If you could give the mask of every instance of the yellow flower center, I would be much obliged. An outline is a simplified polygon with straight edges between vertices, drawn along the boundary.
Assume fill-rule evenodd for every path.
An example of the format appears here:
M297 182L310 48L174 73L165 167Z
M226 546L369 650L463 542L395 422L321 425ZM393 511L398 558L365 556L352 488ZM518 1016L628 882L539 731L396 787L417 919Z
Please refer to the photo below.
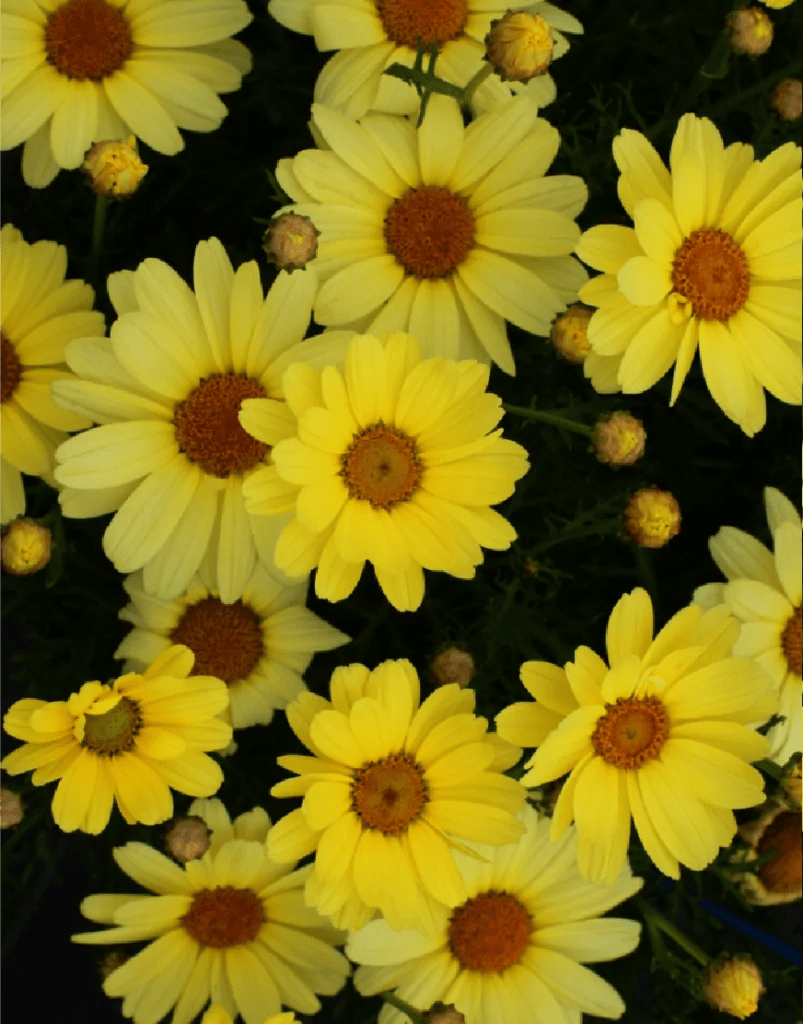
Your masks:
M606 713L599 719L591 738L593 750L608 763L623 769L637 769L658 756L669 735L669 721L665 706L657 697L647 697L642 699L619 697L614 705L607 705Z
M782 647L789 669L798 676L801 676L803 658L801 632L801 607L797 607L785 626L782 635Z
M6 336L0 333L1 360L0 367L0 389L1 403L4 403L12 397L20 382L22 369L21 363L14 346Z
M406 831L411 821L419 817L423 807L429 799L423 771L409 754L397 753L364 765L355 771L351 789L352 795L352 808L360 818L364 827L378 829L385 834L396 835Z
M468 6L466 0L376 0L376 7L388 39L400 45L404 45L415 51L418 35L425 47L436 38L440 44L456 39L461 33L468 19Z
M692 232L675 253L672 266L672 285L674 291L690 302L695 316L700 319L726 321L742 308L749 295L750 277L747 259L741 247L725 232L714 229L703 229Z
M434 186L425 186L412 190L393 202L384 219L384 233L387 247L407 273L420 279L448 277L465 260L473 246L475 234L474 220L463 199L445 188Z
M801 852L801 811L789 811L780 812L764 831L756 847L756 853L759 857L774 848L776 852L757 872L764 886L772 893L781 893L800 892L803 879Z
M103 0L67 0L49 16L45 32L45 45L48 61L62 74L71 79L101 81L123 67L133 51L132 35L127 21L119 9Z
M177 404L173 421L180 450L206 473L219 478L246 471L261 461L269 450L269 446L255 439L241 427L238 417L241 401L246 398L267 397L264 389L255 381L242 374L212 374L201 382L185 399Z
M247 678L259 663L265 652L260 616L240 599L232 604L224 604L219 598L210 596L187 607L177 625L168 636L172 644L185 644L196 655L191 675L210 675L223 680L228 685Z
M132 749L134 745L134 738L139 731L142 721L138 703L123 696L115 706L103 714L95 715L88 712L84 715L84 730L82 746L87 747L97 754L112 756Z
M369 501L373 507L389 509L397 504L408 500L420 485L423 469L415 440L402 432L379 421L355 434L353 442L340 458L341 467L340 474L344 479L351 498Z
M532 917L520 901L507 892L488 891L469 900L452 913L448 929L448 943L451 953L465 969L484 972L496 972L503 971L519 962L530 943L533 927Z
M262 904L253 891L225 886L212 889L204 889L195 894L189 910L182 920L185 930L201 945L218 949L245 944L254 940L265 920Z

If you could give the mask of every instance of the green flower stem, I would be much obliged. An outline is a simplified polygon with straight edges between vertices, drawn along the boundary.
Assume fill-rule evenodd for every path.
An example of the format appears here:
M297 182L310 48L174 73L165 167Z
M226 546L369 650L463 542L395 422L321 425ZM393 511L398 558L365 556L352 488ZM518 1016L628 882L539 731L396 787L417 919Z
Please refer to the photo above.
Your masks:
M634 895L633 899L644 917L650 930L658 929L675 940L675 942L704 967L708 966L712 958L707 954L660 912L653 907L640 895Z
M96 290L99 283L97 278L104 233L108 203L108 198L98 192L96 198L93 222L89 266L89 278Z
M552 547L565 542L578 540L593 536L612 535L616 534L621 526L621 515L593 525L566 529L562 532L528 549L528 556L536 557Z
M463 106L468 107L474 92L483 81L493 72L493 68L491 64L486 62L481 68L463 88L463 95L462 102Z
M528 419L549 423L553 425L591 438L593 429L585 425L569 419L557 413L510 405L502 402L503 409L507 412L514 413Z
M426 1016L421 1012L417 1010L391 992L384 992L379 994L383 1000L408 1015L415 1024L428 1024Z

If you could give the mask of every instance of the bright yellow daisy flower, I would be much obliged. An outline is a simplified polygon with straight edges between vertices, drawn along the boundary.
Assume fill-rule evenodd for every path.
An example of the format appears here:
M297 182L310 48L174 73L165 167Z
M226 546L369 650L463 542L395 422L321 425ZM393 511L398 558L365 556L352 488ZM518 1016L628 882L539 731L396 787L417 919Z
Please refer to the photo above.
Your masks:
M599 225L584 233L575 251L589 265L604 272L579 289L582 300L599 308L588 325L590 352L583 369L597 391L639 393L649 389L675 364L670 403L675 403L699 345L703 374L710 393L726 415L751 437L764 425L766 414L764 388L785 403L801 403L801 147L789 142L760 161L754 161L752 147L737 142L725 148L718 130L708 119L686 114L680 120L670 153L670 174L649 141L638 132L625 128L613 142L614 158L620 170L619 196L635 227Z
M537 748L520 783L535 787L570 772L555 805L550 838L557 841L573 819L579 831L577 850L580 871L587 880L613 882L629 849L631 816L645 850L661 872L677 880L681 863L699 872L731 841L738 827L731 809L755 806L764 800L763 776L747 763L766 757L770 742L746 724L767 719L779 708L777 690L771 677L753 660L729 656L740 625L725 605L705 612L694 604L679 611L653 639L653 612L649 595L639 587L619 600L610 618L606 636L608 664L588 647L579 647L564 669L540 661L522 665L521 680L537 702L511 705L495 718L500 736L512 742Z
M616 989L582 964L616 959L636 949L642 925L634 920L599 916L639 891L644 880L633 876L626 860L610 887L583 881L576 864L577 830L571 826L556 844L549 841L549 822L527 804L518 815L526 830L516 844L499 848L468 842L474 858L458 852L454 856L468 896L461 905L440 914L435 928L426 933L393 930L385 920L373 920L348 938L346 954L360 966L353 977L356 989L365 996L388 990L424 1012L437 1000L454 1006L467 1022L480 1021L484 1024L533 1024L537 1021L580 1021L583 1012L616 1020L626 1009ZM379 1024L407 1024L408 1018L387 1003L379 1015Z
M26 743L0 761L2 768L13 775L33 769L32 783L38 786L60 778L52 803L53 820L66 833L77 829L98 835L107 825L115 801L127 823L155 824L166 820L174 814L171 789L194 796L208 796L216 792L224 780L219 764L203 752L218 750L230 743L232 728L216 717L229 703L225 683L211 676L190 677L195 656L185 646L171 646L141 673L127 673L105 686L98 681L87 682L66 701L51 702L30 698L15 702L3 718L4 731Z
M205 1013L201 1020L201 1024L235 1024L233 1017L219 1004L213 1003ZM274 1015L265 1020L264 1024L299 1024L298 1020L292 1012L287 1012Z
M283 1003L304 1014L316 1014L322 1007L316 994L332 995L341 989L350 972L349 962L332 947L346 937L304 903L303 888L312 866L295 871L295 864L277 864L268 855L265 841L271 822L263 808L257 807L232 821L220 800L195 800L188 813L201 817L212 831L209 850L200 858L178 865L146 844L131 842L112 851L117 865L137 883L157 895L98 894L85 898L80 912L91 921L115 926L106 930L72 935L74 943L99 944L155 940L107 976L103 986L107 996L124 999L122 1013L138 1024L156 1024L172 1009L171 1024L189 1024L211 999L232 1018L239 1014L250 1024L291 1024L293 1015L280 1013Z
M80 280L65 281L67 254L65 247L49 241L26 244L19 230L7 223L0 233L0 338L2 343L1 400L2 475L0 485L3 525L25 512L25 497L21 473L42 477L54 487L55 448L68 436L65 432L89 427L91 420L55 405L50 394L52 381L73 379L65 363L65 345L78 336L103 333L106 325L102 314L91 309L95 297L92 287Z
M280 378L289 363L304 359L323 366L341 356L343 345L327 339L302 342L317 284L314 270L279 274L264 299L256 261L245 262L235 273L221 243L215 238L197 244L194 267L194 292L165 262L148 258L135 270L109 276L110 296L119 315L111 330L111 339L83 338L68 345L67 362L81 379L56 383L55 401L102 424L69 440L58 449L55 477L64 488L59 498L66 517L86 518L118 510L104 534L103 549L120 573L142 570L145 591L166 600L182 593L206 556L213 563L220 598L228 604L239 599L257 561L273 567L273 547L282 522L246 513L242 493L243 481L270 458L269 448L244 432L236 418L241 400L247 397L281 398Z
M360 118L370 110L399 114L418 112L419 98L414 87L382 72L395 62L411 67L415 60L418 35L425 46L439 40L436 75L463 88L484 65L485 40L493 20L500 18L510 6L508 0L353 0L346 7L323 0L269 0L268 11L281 24L294 31L314 36L318 50L340 50L321 70L315 86L315 100L340 111L352 119ZM498 108L515 93L523 92L536 106L543 106L555 99L556 86L549 72L527 83L505 82L492 75L475 90L471 105L475 114ZM536 13L548 24L554 42L552 61L566 53L570 44L562 32L583 33L583 26L577 19L548 2L537 1L515 9Z
M505 319L532 333L547 336L555 316L574 300L587 275L571 252L581 234L573 219L585 205L588 191L581 178L566 175L543 177L561 144L557 130L538 116L536 106L520 96L464 127L458 104L450 97L434 94L420 129L404 118L370 113L357 123L322 104L312 104L312 125L322 148L279 161L275 175L294 203L281 209L308 216L319 231L316 265L322 283L313 308L317 323L368 332L404 329L426 343L431 355L493 360L508 374L516 371L505 328Z
M276 565L290 576L304 575L316 566L316 595L335 602L352 593L368 560L387 598L399 611L418 609L424 594L424 567L471 579L483 558L481 546L506 550L517 535L509 523L489 506L509 497L529 466L525 449L493 430L503 414L499 397L485 393L489 368L472 360L421 359L417 340L397 331L380 339L367 334L349 340L344 373L330 365L320 373L305 364L290 368L283 381L285 402L245 399L240 414L241 424L260 441L273 447L273 464L253 474L243 485L247 511L252 515L294 511L275 548Z
M127 658L126 671L138 670L173 644L185 644L196 655L192 675L213 675L226 682L231 703L221 716L236 729L269 724L276 709L282 709L307 688L301 676L317 651L329 650L348 642L349 638L305 607L308 579L284 586L258 563L247 581L241 598L230 604L223 604L213 581L204 570L193 578L184 593L174 600L160 600L144 592L141 570L126 578L123 585L132 601L119 612L119 617L135 626L116 649L115 658Z
M795 752L801 751L801 608L803 541L800 516L792 504L779 490L767 487L765 491L765 506L774 544L774 553L752 536L734 527L725 526L708 542L712 557L729 582L708 584L695 590L694 600L706 609L725 603L742 624L732 652L737 656L755 659L773 678L780 695L779 713L787 720L772 727L766 735L772 746L767 756L784 765Z
M3 83L3 117L0 146L4 151L25 143L21 167L26 184L40 189L50 183L61 168L78 168L93 142L137 136L154 150L171 156L185 146L178 128L207 132L217 129L228 111L217 95L239 89L242 76L251 69L251 55L244 45L230 38L253 20L244 0L212 0L203 4L187 0L4 0L1 19L0 54Z
M385 661L372 671L359 663L336 669L331 678L331 700L306 692L286 708L289 725L313 756L287 755L276 760L300 777L280 782L270 791L273 796L304 796L303 805L278 821L267 838L270 856L282 862L317 853L304 893L308 904L330 917L337 927L359 929L380 911L394 928L430 928L444 906L455 907L468 897L454 859L454 849L466 849L455 837L496 845L515 843L525 830L516 817L526 795L518 782L501 774L518 760L521 750L486 732L487 720L474 716L475 693L454 683L440 687L420 705L420 681L409 660Z

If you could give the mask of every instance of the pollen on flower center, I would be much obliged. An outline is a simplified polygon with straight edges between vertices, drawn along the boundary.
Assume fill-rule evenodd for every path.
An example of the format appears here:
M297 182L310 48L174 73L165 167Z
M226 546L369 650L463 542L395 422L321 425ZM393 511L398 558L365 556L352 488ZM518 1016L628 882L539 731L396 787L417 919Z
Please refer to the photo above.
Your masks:
M340 474L344 479L351 497L369 501L373 507L389 509L401 502L408 500L419 487L423 470L415 440L402 432L379 421L355 434L353 442L340 458L341 467Z
M503 971L518 963L528 947L533 929L532 917L520 901L507 892L488 891L469 900L452 913L448 929L448 943L451 953L466 969L485 972Z
M769 890L775 893L799 892L801 887L801 811L782 811L766 828L756 847L756 853L758 857L774 848L776 853L758 869L759 878Z
M384 219L384 234L388 250L409 274L421 279L446 277L452 274L468 255L474 243L475 231L474 219L463 199L444 187L425 186L410 191L392 204Z
M801 607L797 607L785 626L782 635L782 647L789 669L797 675L801 676L803 658L801 632Z
M268 445L260 442L246 432L239 423L238 414L243 398L266 397L264 389L255 381L243 374L212 374L206 378L182 401L176 404L173 421L180 450L206 473L223 479L234 473L242 473L261 461L269 449Z
M352 808L359 817L364 827L377 829L385 834L395 835L404 832L412 821L418 817L429 798L422 770L409 754L397 753L364 765L355 771L351 789L352 795Z
M750 276L748 263L744 252L729 234L720 230L704 229L692 232L675 253L672 266L672 283L674 291L690 302L695 316L699 319L725 321L741 309L749 296Z
M100 81L121 68L132 54L133 42L128 22L120 10L104 0L67 0L49 16L45 31L45 46L48 61L62 74L72 79Z
M195 893L189 910L182 920L185 930L201 945L218 949L226 948L251 942L256 936L265 920L262 904L256 894L249 890L237 889L231 885L212 889L205 889Z
M84 715L84 730L82 746L91 749L94 753L112 756L132 749L134 745L134 738L139 731L142 721L138 703L123 696L115 706L103 714L95 715L88 712Z
M607 705L606 713L598 721L591 738L593 750L608 763L623 769L637 769L658 756L669 735L669 721L665 706L657 697L635 698L619 697L615 704Z
M4 403L12 397L20 382L22 369L20 360L14 346L4 335L0 333L0 339L2 352L0 368L0 388L1 402Z
M247 678L260 662L265 650L260 616L240 599L232 604L224 604L219 598L210 596L187 607L177 625L168 636L172 644L185 644L196 655L191 675L210 675L223 680L228 685Z
M415 51L419 35L425 47L436 38L440 44L456 39L461 33L468 19L468 6L466 0L376 0L376 7L388 39Z

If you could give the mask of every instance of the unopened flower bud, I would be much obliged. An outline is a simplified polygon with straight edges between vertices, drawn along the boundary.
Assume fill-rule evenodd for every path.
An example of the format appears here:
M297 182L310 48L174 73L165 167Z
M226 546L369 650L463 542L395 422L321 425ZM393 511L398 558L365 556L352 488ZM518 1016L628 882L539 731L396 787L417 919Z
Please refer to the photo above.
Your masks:
M465 1024L465 1018L463 1014L455 1009L454 1004L444 1004L441 1002L437 1002L432 1007L424 1016L429 1024Z
M761 7L741 8L731 12L727 19L731 48L734 53L743 54L755 57L765 53L771 45L773 36L773 24L768 14Z
M22 820L23 814L23 806L20 797L12 791L5 788L0 788L0 828L5 829L16 825Z
M474 658L467 652L455 647L449 647L441 652L431 663L431 670L439 685L445 685L451 683L458 683L461 688L468 685L474 674Z
M116 970L124 964L131 958L131 954L124 950L120 949L114 949L108 951L101 960L98 966L99 973L104 981Z
M279 270L284 270L291 273L295 270L301 269L316 256L318 247L317 238L320 233L308 217L291 212L274 216L266 233L263 247L270 261L275 263Z
M797 752L792 757L783 770L782 784L786 799L790 805L801 808L801 753Z
M553 55L554 41L550 27L539 14L524 11L514 12L509 9L503 17L491 22L490 30L485 39L486 49L486 58L503 81L516 81L525 82L546 72Z
M654 487L646 487L638 490L631 495L625 510L625 528L627 533L639 546L647 548L661 548L679 533L681 518L680 505L670 493Z
M756 1011L760 994L765 990L759 969L749 956L737 954L713 961L709 968L703 991L706 1001L717 1010L743 1020Z
M16 575L28 575L38 572L49 563L51 555L51 533L47 528L40 526L30 519L18 518L11 522L0 543L0 554L4 570Z
M771 92L769 99L769 105L783 120L792 121L800 119L803 112L803 84L800 79L786 78L780 81Z
M579 365L583 363L589 352L590 348L587 336L589 322L594 312L592 308L579 304L571 306L557 317L552 326L550 333L550 339L557 353L568 362Z
M632 465L644 454L646 434L642 423L628 412L617 411L598 419L592 430L592 439L593 449L598 460L615 468Z
M188 816L177 820L169 830L166 840L166 847L169 853L177 860L183 863L200 858L208 850L210 832L205 822L198 816Z
M149 169L139 158L136 146L136 138L132 135L125 142L118 140L111 140L99 142L92 146L85 158L82 169L88 174L93 190L108 198L124 198L132 195Z
M802 859L803 855L803 835L801 831L801 812L799 806L792 806L785 800L769 797L758 810L756 815L739 825L738 833L745 846L735 848L730 855L730 862L734 865L749 863L775 851L757 870L734 873L732 877L747 901L753 905L769 906L801 900L803 881Z

